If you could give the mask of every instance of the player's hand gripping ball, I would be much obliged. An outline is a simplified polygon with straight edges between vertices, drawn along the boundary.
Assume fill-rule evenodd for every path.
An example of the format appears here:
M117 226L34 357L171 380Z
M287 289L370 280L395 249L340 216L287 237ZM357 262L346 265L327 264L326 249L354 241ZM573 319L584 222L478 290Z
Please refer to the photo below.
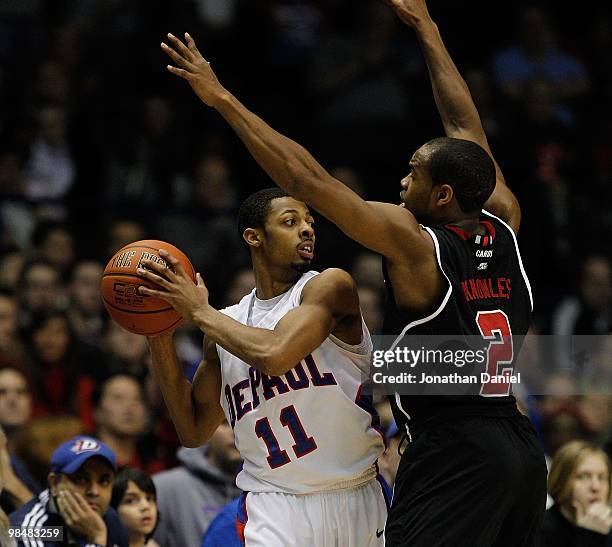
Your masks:
M155 240L142 240L124 246L110 259L104 271L101 286L101 293L104 305L113 320L128 331L141 335L156 336L176 328L183 319L168 302L160 298L139 294L138 286L146 286L153 289L160 289L158 285L138 275L136 270L142 266L141 262L147 259L166 266L166 262L159 255L159 249L164 249L179 260L188 276L195 282L195 271L187 256L171 244Z

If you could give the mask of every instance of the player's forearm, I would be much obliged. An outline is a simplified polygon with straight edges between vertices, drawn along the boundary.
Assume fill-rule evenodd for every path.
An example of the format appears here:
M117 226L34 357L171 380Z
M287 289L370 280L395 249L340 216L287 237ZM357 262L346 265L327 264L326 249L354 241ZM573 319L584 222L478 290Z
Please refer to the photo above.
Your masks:
M472 132L474 137L485 139L480 118L466 83L455 65L444 44L436 24L428 18L422 21L415 27L418 39L426 61L436 104L447 135L452 136L454 132L462 130Z
M312 156L306 149L291 139L277 132L258 116L251 112L233 96L228 93L221 96L214 106L241 139L253 157L279 187L295 198L309 203L316 209L323 206L323 200L318 198L319 191L324 183L325 178L329 176L325 170Z
M161 391L165 402L181 443L185 446L196 446L203 443L208 439L202 439L202 433L204 429L206 416L197 416L192 394L192 387L183 374L182 365L177 357L171 335L148 338L152 361L152 369Z
M229 352L255 368L268 375L279 375L292 368L297 363L285 363L288 367L284 368L283 352L278 352L282 344L273 330L250 327L243 324L220 312L211 307L207 307L196 314L194 321L207 336Z

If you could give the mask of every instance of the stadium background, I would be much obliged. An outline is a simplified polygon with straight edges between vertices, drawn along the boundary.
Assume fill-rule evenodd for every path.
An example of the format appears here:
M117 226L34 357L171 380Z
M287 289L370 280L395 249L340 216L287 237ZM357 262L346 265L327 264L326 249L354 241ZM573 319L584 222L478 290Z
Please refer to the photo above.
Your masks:
M35 401L30 421L73 415L85 430L96 429L91 392L110 373L129 369L146 386L147 416L137 437L139 449L157 462L150 470L172 466L176 440L148 371L145 343L109 326L95 293L100 268L120 245L143 237L169 240L187 253L208 284L213 302L219 306L232 302L249 287L248 258L235 231L235 214L242 197L271 183L217 114L202 105L184 82L166 72L167 59L158 46L167 32L190 32L228 90L277 129L303 144L328 168L368 199L398 201L399 181L405 174L411 154L421 143L442 134L423 60L411 30L401 25L381 2L282 0L66 1L0 1L0 352L3 362L25 369ZM536 301L533 332L543 334L609 334L612 329L612 186L612 19L608 11L549 2L476 3L431 2L431 10L452 55L472 90L496 158L524 210L520 242ZM563 441L582 437L604 445L610 441L610 391L578 396L561 363L545 352L539 362L546 378L539 397L523 396L549 456ZM371 329L378 333L382 300L379 261L321 219L317 219L317 267L342 266L356 276ZM522 63L509 64L508 48L520 43L536 49L545 41L551 47L544 56L555 69L522 77ZM61 326L69 341L53 355L45 355L43 330L57 307L69 322ZM198 362L199 334L185 329L177 336L187 375ZM43 274L29 276L37 259L45 262ZM29 439L50 429L29 427ZM602 349L610 373L612 350Z

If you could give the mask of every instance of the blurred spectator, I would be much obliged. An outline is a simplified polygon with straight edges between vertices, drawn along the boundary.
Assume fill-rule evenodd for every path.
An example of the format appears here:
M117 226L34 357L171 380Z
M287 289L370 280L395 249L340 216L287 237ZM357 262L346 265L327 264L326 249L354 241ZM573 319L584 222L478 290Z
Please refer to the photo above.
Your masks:
M136 378L124 373L119 373L110 377L95 389L92 398L94 406L94 415L96 427L96 436L111 447L116 455L118 464L139 468L152 472L160 471L164 466L156 460L156 454L153 447L143 445L145 431L148 424L148 410L145 402L143 388Z
M76 257L74 237L68 226L64 223L56 220L41 220L36 226L32 234L32 243L35 256L47 261L59 271L64 277L72 267Z
M24 350L20 338L18 329L19 325L19 320L17 304L15 297L10 291L0 288L0 355L19 360L23 359L24 355Z
M65 108L59 105L48 104L39 110L37 135L30 148L30 155L25 168L25 196L37 205L38 213L57 218L64 218L66 214L66 208L63 200L74 183L76 168L67 140L67 114Z
M4 430L10 440L15 432L24 428L29 422L32 416L32 397L31 388L27 377L25 371L15 364L0 363L0 425Z
M205 531L212 520L223 506L239 494L239 490L235 486L235 476L241 461L239 453L234 444L234 434L229 424L223 423L214 433L207 445L199 448L181 448L178 453L178 458L181 463L179 467L158 474L153 477L158 492L159 510L163 516L154 537L163 547L183 547L189 545L199 545Z
M233 305L239 302L243 297L251 292L255 287L255 276L252 267L246 267L236 271L227 288L222 305L224 307Z
M532 6L522 9L518 41L509 47L498 52L494 59L494 71L497 83L505 94L514 99L521 99L528 84L535 79L544 78L554 87L555 95L561 99L570 99L583 94L589 90L589 78L585 67L577 58L559 49L557 45L557 38L546 13L540 8Z
M552 333L556 335L599 334L606 334L612 331L612 271L610 261L606 256L593 255L586 258L582 263L577 295L568 297L561 301L554 313L552 323Z
M36 482L40 484L45 484L51 462L51 458L54 448L77 435L83 434L84 430L82 423L74 416L48 416L34 420L16 434L14 438L14 447L15 453L25 465L28 471Z
M548 491L556 503L546 513L542 529L541 547L566 547L609 546L611 541L612 516L610 510L610 492L611 468L610 461L604 451L594 445L579 441L573 441L561 447L552 460L548 480Z
M228 161L224 156L217 154L204 154L197 159L190 181L190 191L186 202L174 208L167 208L156 223L156 229L160 239L170 242L178 247L189 257L195 268L203 274L204 278L211 281L211 294L218 285L218 264L222 263L231 270L235 256L239 255L241 242L237 239L234 213L238 206L236 189L231 177L231 173ZM192 234L199 234L196 239Z
M148 349L145 337L129 332L113 321L108 321L104 341L104 346L108 353L109 357L109 372L114 373L124 373L132 375L143 381L148 372L146 361L148 354Z
M350 273L353 277L359 287L363 286L367 286L376 290L382 291L384 287L384 280L382 272L380 256L368 251L365 251L356 256Z
M16 294L18 298L23 322L27 324L31 318L32 314L47 312L55 309L62 300L62 288L59 271L47 261L42 259L34 259L24 264L19 277Z
M158 523L157 499L155 486L150 476L140 469L128 468L123 468L119 472L114 481L111 501L111 505L117 512L121 521L128 532L129 547L160 547L151 537Z
M23 481L14 468L14 458L9 450L6 435L0 426L0 475L2 478L3 487L0 493L0 502L2 509L7 513L14 511L29 501L40 489L28 475L27 479L31 482L28 483Z
M20 273L22 270L24 262L24 255L18 251L14 250L9 250L0 256L0 288L6 289L10 291L16 291L19 281Z
M143 224L136 220L128 218L117 218L110 223L106 232L107 236L106 254L105 259L109 260L117 251L126 245L133 242L145 239L146 235L146 230Z
M110 448L96 439L89 437L75 437L56 448L52 455L50 470L47 479L48 488L19 509L10 515L11 526L63 526L64 538L61 545L92 545L114 547L128 547L127 533L114 510L109 507L111 499L113 482L116 470L115 456ZM37 541L44 547L54 547L58 542L52 541Z
M34 223L33 209L26 199L24 193L23 171L24 163L23 154L15 148L5 148L0 150L0 227L2 227L2 237L0 237L0 245L5 248L13 245L21 249L26 248L30 240L30 236Z
M100 286L103 270L102 264L94 260L85 260L77 263L72 270L69 286L69 306L67 312L73 330L79 339L94 344L100 344L107 318L100 294Z
M371 334L382 334L383 315L382 300L380 292L366 285L358 287L358 292L361 311L364 320Z
M91 398L95 379L104 374L105 366L103 356L100 351L92 346L86 346L75 338L65 313L57 310L34 315L28 331L27 342L30 350L29 369L33 379L35 416L50 414L58 415L72 413L78 416L86 427L93 423Z
M229 503L224 507L221 510L209 525L202 539L201 547L242 547L243 544L239 538L236 525L236 517L240 508L240 504L244 502L244 498L240 496Z

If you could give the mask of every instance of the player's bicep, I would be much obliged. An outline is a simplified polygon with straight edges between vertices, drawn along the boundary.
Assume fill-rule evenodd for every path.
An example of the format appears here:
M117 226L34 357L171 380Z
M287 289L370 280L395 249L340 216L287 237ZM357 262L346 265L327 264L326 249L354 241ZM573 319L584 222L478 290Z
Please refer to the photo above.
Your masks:
M198 438L203 438L202 442L206 442L225 418L220 402L221 388L221 365L215 344L211 339L206 339L204 345L204 356L194 376L192 384L192 394L196 426Z

